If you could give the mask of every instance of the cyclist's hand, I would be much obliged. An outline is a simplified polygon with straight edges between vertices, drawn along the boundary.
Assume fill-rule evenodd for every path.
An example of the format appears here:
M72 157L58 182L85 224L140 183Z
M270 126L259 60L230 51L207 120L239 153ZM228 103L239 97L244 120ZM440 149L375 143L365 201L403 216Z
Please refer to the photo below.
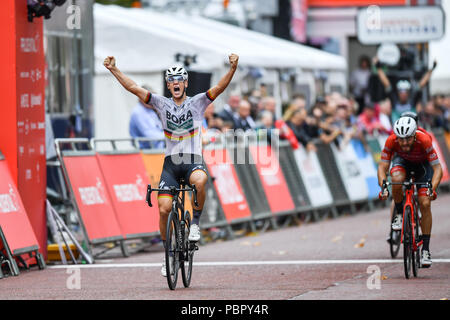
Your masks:
M437 198L437 194L436 191L432 190L434 191L430 194L429 190L428 192L427 190L427 194L431 201L435 200Z
M236 68L237 68L239 57L239 56L233 53L229 55L229 58L230 66L235 69Z
M434 70L437 66L437 62L435 59L433 63L432 70Z
M115 68L116 62L116 61L114 57L113 56L109 56L105 58L104 63L103 63L105 67L109 70L111 70L114 66Z
M385 200L389 197L389 192L386 188L384 191L380 191L379 194L379 199L384 201Z

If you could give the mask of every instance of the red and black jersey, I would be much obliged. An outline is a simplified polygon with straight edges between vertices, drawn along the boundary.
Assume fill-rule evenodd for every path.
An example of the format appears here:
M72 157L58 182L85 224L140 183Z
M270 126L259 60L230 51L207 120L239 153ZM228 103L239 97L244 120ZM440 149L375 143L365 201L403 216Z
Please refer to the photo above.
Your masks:
M432 144L432 138L425 130L421 129L416 131L416 139L411 150L408 152L403 152L399 144L397 136L395 134L391 134L386 141L385 145L381 154L381 161L388 162L392 160L394 154L396 154L402 158L413 163L419 163L427 161L432 165L438 164L439 162L438 156Z

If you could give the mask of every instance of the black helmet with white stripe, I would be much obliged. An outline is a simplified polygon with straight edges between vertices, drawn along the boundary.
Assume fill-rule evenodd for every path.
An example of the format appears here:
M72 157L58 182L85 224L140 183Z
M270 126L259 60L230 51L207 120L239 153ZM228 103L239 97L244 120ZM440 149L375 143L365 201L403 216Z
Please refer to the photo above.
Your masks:
M394 132L398 138L406 138L412 136L416 133L417 125L415 120L411 117L405 116L407 117L402 117L397 120L394 125Z
M416 113L412 111L407 111L403 112L400 116L401 117L409 117L413 118L416 122L416 124L418 120L418 116L417 113Z
M169 68L168 68L165 73L165 80L167 81L170 76L182 76L183 78L183 80L188 80L188 74L186 70L183 67L179 66L173 66Z

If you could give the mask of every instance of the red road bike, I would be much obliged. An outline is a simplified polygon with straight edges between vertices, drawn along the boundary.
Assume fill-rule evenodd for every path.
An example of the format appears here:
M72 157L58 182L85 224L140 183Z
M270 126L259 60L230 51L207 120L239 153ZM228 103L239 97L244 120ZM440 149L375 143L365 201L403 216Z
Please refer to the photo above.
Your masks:
M421 268L421 250L423 242L421 238L421 231L419 227L420 223L420 218L417 204L416 185L423 185L423 182L414 182L412 176L409 180L399 183L383 181L382 192L384 192L391 185L402 185L405 193L404 197L403 216L403 222L401 234L401 242L403 246L404 273L406 278L409 279L411 274L411 268L414 276L417 277L418 269ZM432 193L432 185L430 180L426 184L429 191ZM412 171L411 176L415 175Z

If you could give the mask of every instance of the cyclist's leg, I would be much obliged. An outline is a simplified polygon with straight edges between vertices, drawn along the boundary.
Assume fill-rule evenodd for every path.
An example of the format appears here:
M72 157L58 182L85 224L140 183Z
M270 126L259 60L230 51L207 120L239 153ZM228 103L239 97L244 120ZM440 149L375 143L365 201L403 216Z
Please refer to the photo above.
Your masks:
M197 198L198 206L195 206L194 201L193 197L192 199L192 205L194 210L196 211L200 211L200 213L203 209L204 204L206 196L206 191L207 175L205 171L201 169L196 169L191 173L189 178L189 182L191 185L195 185L197 190Z
M423 244L423 250L429 251L429 245L431 233L432 224L431 201L427 194L426 184L422 185L418 185L418 198L420 210L422 215L421 220L421 225ZM427 162L420 165L422 172L421 177L415 180L418 182L423 182L425 183L432 178L433 174L433 169L430 164Z
M194 156L194 161L189 167L187 174L187 180L191 186L194 185L197 190L197 200L198 206L196 206L194 202L194 198L191 199L192 203L193 215L192 224L198 225L200 221L200 216L202 213L204 203L205 205L206 193L206 184L208 180L208 175L207 173L201 157Z
M161 237L165 246L166 234L167 222L169 214L172 209L172 201L173 197L169 192L170 187L174 187L179 188L179 184L173 171L173 165L171 161L170 162L170 157L166 157L164 163L159 186L159 189L167 189L167 192L163 191L158 192L158 204L160 216L159 224Z
M406 175L408 171L406 160L396 155L392 161L392 167L390 171L392 182L397 183L401 183L405 181ZM398 214L402 214L403 210L403 192L402 185L392 185L392 195L397 215Z
M172 205L172 196L168 194L159 194L158 197L158 203L160 215L159 226L160 230L161 238L163 242L165 246L166 236L167 221Z
M421 258L421 263L422 267L426 267L426 268L430 267L432 263L431 258L430 250L429 245L430 247L430 242L432 223L431 205L431 201L426 193L426 188L419 189L419 200L418 198L421 213L422 215L421 219L422 241L423 239Z

